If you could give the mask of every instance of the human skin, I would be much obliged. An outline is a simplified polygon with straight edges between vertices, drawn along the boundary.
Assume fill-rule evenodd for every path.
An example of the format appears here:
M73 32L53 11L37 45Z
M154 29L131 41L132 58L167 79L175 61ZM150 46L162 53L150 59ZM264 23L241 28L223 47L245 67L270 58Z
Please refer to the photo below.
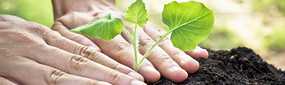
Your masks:
M89 38L88 36L70 32L69 30L83 25L101 18L109 13L112 13L112 18L118 18L125 19L125 14L121 13L116 7L115 0L52 0L53 6L54 16L55 22L52 28L53 30L58 31L61 35L79 43L83 45L92 47L98 51L103 53L122 64L134 69L135 65L134 60L134 53L133 48L127 35L123 32L117 36L113 39L107 42L102 39L98 38ZM138 72L143 76L146 82L154 83L159 80L161 75L169 79L174 82L181 82L185 80L188 76L188 74L194 73L199 69L199 64L194 58L201 58L199 57L208 58L208 52L204 49L197 46L195 50L189 51L184 52L173 46L168 36L163 40L150 53L146 60L144 60L140 67ZM154 24L148 22L143 28L139 28L139 49L140 55L138 56L140 60L143 54L154 44L156 40L166 32ZM127 25L124 21L126 29L130 30L134 27Z
M17 84L30 85L108 85L112 84L129 85L143 85L143 77L131 69L119 63L103 54L92 49L77 43L60 35L58 32L54 31L49 28L39 24L33 22L29 22L17 17L9 15L0 15L0 85L13 85Z

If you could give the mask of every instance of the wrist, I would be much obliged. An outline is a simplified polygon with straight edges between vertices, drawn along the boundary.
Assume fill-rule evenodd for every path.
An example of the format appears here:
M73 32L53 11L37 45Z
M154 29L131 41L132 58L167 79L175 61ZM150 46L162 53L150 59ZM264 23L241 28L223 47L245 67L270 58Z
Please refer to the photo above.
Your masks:
M117 9L115 4L115 0L52 0L53 7L54 17L55 20L60 17L64 15L69 12L91 12L108 11L118 11L118 9Z

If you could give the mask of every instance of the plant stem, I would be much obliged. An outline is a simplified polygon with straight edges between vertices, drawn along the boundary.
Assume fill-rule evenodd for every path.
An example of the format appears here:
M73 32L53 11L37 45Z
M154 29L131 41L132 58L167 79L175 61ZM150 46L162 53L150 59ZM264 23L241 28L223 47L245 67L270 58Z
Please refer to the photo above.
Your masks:
M139 63L138 65L140 65L142 62L148 55L155 46L169 34L174 30L170 30L172 31L169 31L162 36L160 36L160 37L155 43L145 54L142 59Z
M127 34L131 40L134 50L135 56L135 71L138 72L139 66L137 56L137 52L138 54L137 49L137 24L135 24L135 28L131 30L133 31L132 32L133 36L131 36L131 35L126 28L123 29Z
M137 37L138 39L137 34L137 24L135 24L135 28L133 30L132 28L133 38L134 42L132 42L134 50L135 58L135 71L138 72L139 67L138 60L138 56L137 55L138 51L137 44L138 46L137 39L138 41Z
M134 41L131 35L126 28L122 29L126 32L132 43L134 42Z

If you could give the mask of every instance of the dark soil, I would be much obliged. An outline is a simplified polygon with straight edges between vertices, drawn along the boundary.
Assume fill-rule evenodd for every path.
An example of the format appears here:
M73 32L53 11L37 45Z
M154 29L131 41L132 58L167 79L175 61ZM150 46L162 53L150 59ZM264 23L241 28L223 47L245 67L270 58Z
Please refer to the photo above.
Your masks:
M157 82L149 85L205 85L203 84L209 85L207 84L214 85L285 85L285 71L282 71L269 64L265 61L257 54L252 50L248 48L243 47L239 47L229 51L221 50L217 51L213 51L208 49L209 54L209 58L207 59L197 59L200 63L200 65L199 69L196 73L192 74L190 74L186 80L184 82L180 83L173 83L169 80L162 77L161 77L160 81Z

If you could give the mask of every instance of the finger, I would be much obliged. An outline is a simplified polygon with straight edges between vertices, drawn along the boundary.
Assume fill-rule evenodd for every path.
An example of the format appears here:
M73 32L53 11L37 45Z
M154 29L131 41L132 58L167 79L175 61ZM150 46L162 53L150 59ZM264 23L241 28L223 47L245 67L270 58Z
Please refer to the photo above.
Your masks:
M196 58L194 59L203 58L207 59L209 55L207 50L200 48L202 47L196 46L196 48L194 50L190 51L185 51L186 54L187 52L187 54L192 56L190 57Z
M18 85L12 82L7 79L4 78L0 76L0 85Z
M155 40L155 41L159 39L160 36L166 33L167 32L156 25L152 23L147 23L145 26L144 30L151 38ZM208 57L208 53L207 50L203 49L198 46L196 47L199 47L195 49L190 51L184 51L192 57L195 58L206 58ZM173 46L172 43L169 38L168 38L164 41L168 41L166 42L170 41L171 42L171 46Z
M168 36L160 42L159 46L171 56L174 61L175 61L184 69L189 73L192 73L196 72L199 68L199 63L195 60L191 57L193 56L191 54L190 56L186 54L182 51L177 48L175 48L172 44L171 39L170 41L169 36ZM153 40L157 41L159 37L163 35L164 33L165 35L165 31L154 24L150 23L147 23L147 25L145 25L144 30L150 37L152 37Z
M134 69L135 65L134 56L134 51L132 45L131 45L126 41L124 39L120 34L113 39L107 42L102 39L98 38L92 38L92 41L96 43L101 49L102 47L101 51L105 54L119 62L125 65ZM144 60L140 67L139 68L139 73L144 77L147 82L153 82L151 83L158 81L160 77L160 75L159 73L148 60ZM138 55L138 60L139 60L143 57L140 55Z
M43 64L52 66L53 67L68 73L73 74L92 79L109 82L113 84L119 84L128 85L134 82L139 82L139 81L131 77L120 72L109 68L98 63L92 61L84 57L74 54L70 53L58 48L46 45L41 47L43 49L31 50L30 54L38 54L36 55L32 55L27 57L29 58ZM141 85L142 84L144 83L140 81ZM93 56L95 57L99 56L97 55L98 56ZM110 61L105 61L108 62Z
M100 52L100 48L91 41L89 41L91 40L87 38L89 37L86 37L80 34L74 33L68 30L70 29L68 28L60 21L56 21L52 27L53 30L57 31L63 36L76 42L83 45L90 47L99 52Z
M128 67L121 64L105 55L97 52L92 49L86 47L72 41L60 36L57 32L50 32L50 35L45 37L44 38L49 45L60 48L61 49L65 50L72 53L80 55L89 59L93 61L101 64L110 68L118 71L133 77L139 80L144 81L143 77L139 74L134 71Z
M184 70L174 61L172 59L164 50L157 46L150 52L150 53L147 58L158 70L163 76L169 79L174 82L181 82L185 80L188 76L187 72ZM142 28L137 30L139 31L139 49L141 54L145 54L153 45L155 43L148 35L144 33Z
M104 84L109 85L111 85L105 82L102 82L90 79L77 76L68 74L61 71L45 65L42 65L31 60L20 56L5 56L5 59L1 59L0 66L2 68L0 71L0 75L14 80L20 83L20 84L31 85L49 85L53 84L60 85L69 85L73 84L78 85L87 85L91 84L98 85Z

